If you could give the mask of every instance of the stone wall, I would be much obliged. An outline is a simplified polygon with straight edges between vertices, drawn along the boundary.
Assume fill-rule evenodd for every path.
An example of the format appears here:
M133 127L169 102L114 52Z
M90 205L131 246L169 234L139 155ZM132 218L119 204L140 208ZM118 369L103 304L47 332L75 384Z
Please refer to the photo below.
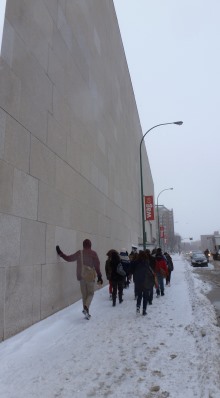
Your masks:
M90 238L94 249L99 253L103 275L107 249L125 247L129 250L141 235L139 148L142 133L131 82L112 0L7 0L0 64L0 285L0 340L7 338L74 302L80 298L79 287L75 277L76 264L64 262L57 258L55 245L59 244L64 252L70 254L82 247L83 239ZM145 149L143 147L144 171L148 184L146 194L153 194L153 184Z

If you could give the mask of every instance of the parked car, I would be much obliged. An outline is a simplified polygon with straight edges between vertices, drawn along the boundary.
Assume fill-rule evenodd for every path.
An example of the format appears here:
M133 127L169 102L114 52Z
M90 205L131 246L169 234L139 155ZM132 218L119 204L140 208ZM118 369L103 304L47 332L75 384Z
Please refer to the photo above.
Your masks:
M208 266L208 261L205 255L203 254L205 253L200 252L196 252L192 254L191 259L191 264L193 267L198 266L202 267L203 266Z

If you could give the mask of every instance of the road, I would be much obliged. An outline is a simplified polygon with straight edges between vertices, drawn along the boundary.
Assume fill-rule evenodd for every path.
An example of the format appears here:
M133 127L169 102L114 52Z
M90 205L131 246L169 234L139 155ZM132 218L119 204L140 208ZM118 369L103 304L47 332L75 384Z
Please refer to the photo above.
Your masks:
M208 298L212 303L215 309L217 316L218 325L220 326L220 261L211 261L210 264L211 264L215 267L213 269L207 268L195 268L194 266L194 270L204 282L208 282L212 284L212 289L207 295Z

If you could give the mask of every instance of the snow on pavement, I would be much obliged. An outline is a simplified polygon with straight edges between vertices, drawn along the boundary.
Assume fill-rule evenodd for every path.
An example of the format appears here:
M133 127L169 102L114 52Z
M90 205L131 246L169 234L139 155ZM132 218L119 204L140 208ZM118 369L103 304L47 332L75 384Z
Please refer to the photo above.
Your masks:
M153 305L147 307L147 316L136 316L133 283L124 292L124 302L113 307L109 299L108 285L96 292L91 307L92 318L88 321L83 318L81 301L74 304L0 344L1 365L0 370L0 398L83 398L92 397L121 398L125 397L156 398L220 398L220 332L213 307L205 295L210 286L198 279L189 263L179 256L174 255L174 270L172 274L171 287L166 287L164 297L157 298L154 296Z

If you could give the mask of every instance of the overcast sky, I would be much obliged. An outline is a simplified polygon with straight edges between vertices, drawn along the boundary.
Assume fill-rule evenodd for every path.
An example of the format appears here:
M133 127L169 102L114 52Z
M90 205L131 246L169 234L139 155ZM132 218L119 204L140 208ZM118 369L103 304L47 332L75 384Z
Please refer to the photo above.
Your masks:
M193 237L195 241L203 234L211 234L216 230L220 230L220 183L219 179L220 165L220 27L219 19L220 13L220 0L153 0L114 0L116 10L138 108L143 134L154 125L180 120L184 122L182 127L173 125L159 127L153 130L146 136L145 140L155 188L155 203L158 194L165 188L174 187L173 191L166 191L161 194L158 203L174 210L175 231L184 238Z
M220 24L220 0L137 0L114 0L138 109L143 133L157 124L183 120L184 125L180 127L175 125L158 127L150 132L145 138L155 189L155 202L158 195L163 189L174 187L173 191L164 191L159 198L159 204L174 210L175 231L185 238L192 237L199 240L201 234L211 234L216 230L220 230L220 184L219 180L220 164L220 113ZM1 17L4 12L5 0L1 0L0 9L0 40L1 38Z
M0 0L0 54L1 52L1 47L2 35L4 20L5 10L6 0Z

